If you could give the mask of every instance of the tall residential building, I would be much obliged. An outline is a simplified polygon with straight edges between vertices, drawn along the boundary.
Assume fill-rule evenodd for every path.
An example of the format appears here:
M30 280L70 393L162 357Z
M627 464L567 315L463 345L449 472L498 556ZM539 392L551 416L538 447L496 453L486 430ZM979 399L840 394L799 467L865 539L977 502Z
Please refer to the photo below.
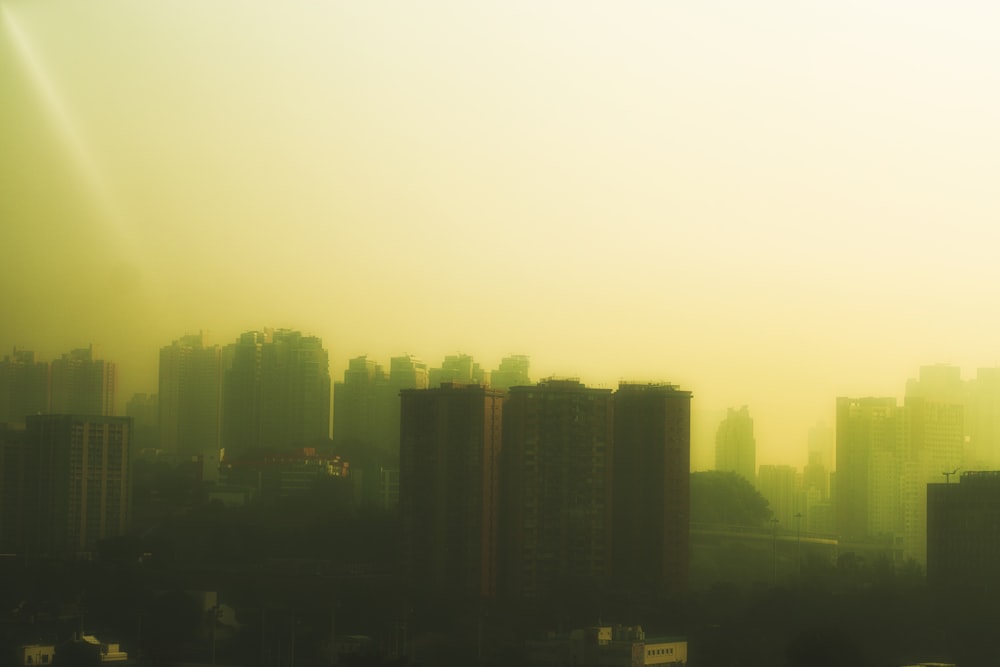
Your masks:
M490 386L496 389L505 391L513 386L526 386L530 384L529 372L530 362L529 357L522 355L513 355L502 359L498 368L490 373Z
M753 486L756 480L756 444L753 428L753 422L746 405L737 410L730 407L727 416L719 425L716 436L715 470L737 472Z
M26 415L47 413L49 409L49 364L36 359L35 352L15 349L12 354L0 361L0 422L24 424Z
M962 473L958 481L952 480L948 483L937 482L927 486L927 579L930 584L944 588L949 587L1000 590L1000 559L996 558L1000 550L1000 471L976 471Z
M902 476L902 464L909 441L910 422L906 409L898 406L895 397L857 398L839 397L837 401L836 454L836 528L841 539L846 541L867 540L876 536L894 538L902 535L903 521L902 491L900 487Z
M1000 367L978 369L976 378L968 383L965 423L968 439L965 453L963 469L1000 469Z
M97 348L92 345L85 349L77 349L63 355L51 363L50 378L50 413L57 414L115 415L115 396L117 376L115 363L102 359Z
M904 470L903 504L904 508L904 551L907 557L913 558L922 564L926 562L927 528L927 484L938 482L962 468L964 462L965 426L965 395L958 368L947 366L921 366L919 379L908 382L905 403L911 420L909 445Z
M407 389L423 389L428 387L428 377L426 365L417 358L410 356L392 357L388 375L381 365L363 356L351 360L344 374L344 381L334 384L334 439L341 444L360 443L374 448L376 452L388 456L389 461L395 461L398 455L400 429L400 391Z
M484 385L488 384L489 373L481 368L469 354L447 355L440 368L429 369L429 387L436 387L447 382L467 384L474 383Z
M224 350L223 413L222 440L226 458L254 458L268 452L313 445L327 442L330 434L330 383L328 355L319 338L307 336L292 330L266 330L262 332L247 332Z
M350 360L342 382L334 383L333 430L334 439L339 443L358 442L388 450L395 440L398 444L398 428L394 439L387 431L386 424L390 411L394 406L398 411L398 396L392 396L388 384L388 379L381 365L363 356Z
M159 445L161 449L182 459L187 459L200 455L216 459L221 445L222 395L222 351L219 346L207 344L204 334L184 336L160 350L159 365Z
M440 387L426 390L406 389L401 392L399 504L403 538L403 557L408 581L423 593L452 591L469 599L494 595L496 588L499 473L498 467L501 444L503 393L477 385L463 386L446 383Z
M429 373L426 363L411 355L390 358L389 382L397 392L403 389L421 389L429 387Z
M126 534L131 506L130 445L131 419L125 417L53 414L28 416L23 454L24 497L21 509L23 520L23 539L20 548L31 554L61 556L93 552L99 540Z
M504 406L501 507L501 571L504 591L516 596L533 596L563 585L573 585L611 575L613 454L614 438L612 390L587 387L575 380L550 379L533 386L512 387Z
M613 560L616 579L632 584L662 588L671 593L681 593L687 589L689 569L690 453L691 393L668 384L645 384L621 383L614 395L613 516Z

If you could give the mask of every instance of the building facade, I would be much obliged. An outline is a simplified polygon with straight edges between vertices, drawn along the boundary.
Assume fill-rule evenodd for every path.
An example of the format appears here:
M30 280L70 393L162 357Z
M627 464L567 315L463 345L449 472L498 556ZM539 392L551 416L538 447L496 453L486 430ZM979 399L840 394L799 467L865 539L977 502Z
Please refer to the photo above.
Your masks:
M523 355L513 355L502 359L498 368L490 373L490 386L496 389L505 391L514 386L526 386L531 384L529 372L530 368L530 358Z
M612 563L613 459L614 438L613 401L610 389L588 388L578 381L549 379L534 386L511 387L504 407L501 530L503 590L511 595L530 597L551 592L560 586L610 576Z
M661 587L672 594L687 590L689 567L690 467L690 437L691 393L668 384L644 384L622 383L614 394L613 519L613 560L616 579L636 585Z
M400 461L398 484L399 509L403 536L403 558L409 583L422 593L450 591L467 599L494 595L496 590L499 472L499 459L502 440L503 393L476 385L465 386L447 383L438 388L402 390L401 395Z
M927 490L927 578L929 583L940 588L970 588L1000 590L1000 559L996 558L1000 550L1000 471L970 471L962 474L958 482L928 484Z
M34 352L15 349L12 354L0 361L0 423L16 423L23 424L27 415L47 413L49 409L49 364L36 359Z
M93 345L88 348L72 350L51 363L50 380L51 394L49 411L54 414L115 415L115 409L117 373L115 364L102 358L97 348Z
M753 422L746 405L737 410L730 407L725 418L719 425L716 436L715 463L715 470L737 472L752 485L756 487L756 443L754 435Z
M25 481L22 508L23 539L20 548L33 555L67 556L93 552L99 540L126 534L131 508L131 463L130 452L131 418L94 415L32 415L27 419L22 464Z
M222 440L226 458L255 458L263 454L326 443L330 435L330 383L328 355L320 339L289 330L266 330L262 332L247 332L223 351L224 370Z
M216 459L221 446L222 416L222 380L223 376L222 351L219 346L207 344L204 334L184 336L160 350L158 407L159 415L159 448L182 459L207 455Z

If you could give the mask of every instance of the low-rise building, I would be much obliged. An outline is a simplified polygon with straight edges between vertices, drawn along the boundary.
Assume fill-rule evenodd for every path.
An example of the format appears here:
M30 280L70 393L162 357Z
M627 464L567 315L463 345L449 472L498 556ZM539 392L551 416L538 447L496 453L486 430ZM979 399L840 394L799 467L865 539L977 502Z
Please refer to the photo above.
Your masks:
M647 637L641 626L595 626L573 631L566 635L552 636L544 640L528 642L526 646L527 663L534 665L575 665L579 667L642 667L646 665L677 665L682 666L687 664L687 640L681 637Z

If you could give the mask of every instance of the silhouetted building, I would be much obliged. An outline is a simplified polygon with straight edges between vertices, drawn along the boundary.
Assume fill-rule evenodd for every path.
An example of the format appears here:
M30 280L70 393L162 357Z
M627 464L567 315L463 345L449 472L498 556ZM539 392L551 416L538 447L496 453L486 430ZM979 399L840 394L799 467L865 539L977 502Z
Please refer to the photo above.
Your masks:
M719 425L716 436L715 465L716 470L736 472L742 476L753 486L756 482L756 444L753 428L753 422L746 405L738 410L730 408L725 419Z
M243 459L228 463L222 467L220 483L227 488L253 489L254 495L264 498L292 497L301 496L314 492L324 484L338 484L339 497L345 507L351 504L350 491L347 481L351 473L350 462L336 455L330 456L317 453L316 448L304 448L296 451L289 451L278 454L266 454L258 459Z
M15 349L12 354L0 361L0 422L24 424L26 415L47 413L49 408L49 364L35 359L35 352Z
M687 640L682 637L647 637L641 626L595 626L571 631L567 635L553 636L543 640L533 640L526 643L526 661L528 665L547 666L574 665L580 667L641 667L647 665L682 666L687 664Z
M496 389L505 391L513 386L526 386L530 384L529 371L530 362L529 357L522 355L516 355L503 358L500 363L499 368L490 373L490 386Z
M512 387L505 403L502 463L501 567L504 590L513 595L532 596L552 591L561 586L595 581L611 574L612 522L612 472L614 436L612 395L609 389L588 388L576 380L549 379L534 386Z
M130 452L131 422L130 418L92 415L53 415L29 416L26 427L23 466L25 480L22 510L24 535L21 547L31 554L61 556L92 552L99 540L125 534L128 526L131 504L131 465Z
M447 355L439 368L429 369L429 387L437 387L444 383L478 384L483 385L488 385L489 373L483 370L469 354Z
M927 484L941 481L944 473L951 474L963 467L964 459L966 386L962 381L958 367L939 364L920 368L919 379L912 379L907 382L905 402L910 421L908 445L905 450L905 460L903 466L903 508L904 518L903 549L906 557L915 559L921 564L926 564L927 510Z
M905 451L908 446L910 421L906 409L898 406L895 397L841 398L837 399L836 455L837 467L835 496L836 528L842 541L865 541L877 536L892 540L901 539L903 528L902 489Z
M49 411L54 414L72 414L111 415L115 414L115 396L117 376L115 364L102 359L96 347L92 345L86 349L77 349L65 354L51 363L50 381L51 391L50 407Z
M159 448L181 459L204 456L217 458L221 444L222 404L222 351L219 346L207 344L204 334L184 336L159 351Z
M126 405L126 416L133 419L133 430L132 445L134 453L146 449L156 449L159 444L159 402L156 394L135 393Z
M662 587L673 594L687 589L689 566L690 476L690 439L691 393L668 384L643 384L621 383L614 397L613 561L616 579L634 584Z
M940 587L983 588L1000 591L1000 513L1000 471L971 471L962 473L958 483L935 483L927 485L927 582Z
M399 390L406 389L420 389L429 387L429 374L426 364L412 355L394 357L390 358L390 383Z
M503 393L476 385L464 386L447 383L438 388L401 391L399 502L407 580L418 589L440 594L449 591L469 597L494 595L496 586L498 494L498 460L501 445Z
M337 443L359 442L389 453L398 447L398 417L399 403L398 391L393 392L382 366L364 356L350 359L343 381L334 384L333 435Z
M26 459L26 446L24 425L16 423L0 423L0 552L7 553L15 552L22 548L25 540L24 527L24 503L27 496L25 463Z
M330 433L330 383L328 355L319 338L304 336L299 332L287 330L267 331L242 334L237 342L224 349L223 421L222 436L226 459L247 457L256 458L263 453L297 448L328 442Z
M800 507L797 496L796 471L794 467L789 465L760 465L758 471L757 488L762 497L766 499L773 513L773 518L778 520L781 529L790 530L801 528L798 524L801 518ZM795 514L800 514L799 519L795 518Z

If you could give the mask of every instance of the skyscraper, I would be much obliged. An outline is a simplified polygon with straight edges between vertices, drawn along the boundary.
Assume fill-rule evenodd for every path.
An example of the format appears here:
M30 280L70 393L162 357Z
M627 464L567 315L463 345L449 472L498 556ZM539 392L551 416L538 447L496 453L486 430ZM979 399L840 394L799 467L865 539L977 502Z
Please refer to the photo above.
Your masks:
M226 458L255 457L264 452L328 442L330 431L330 381L328 355L319 338L307 336L292 330L266 330L262 332L247 332L224 350L223 419L223 442Z
M183 459L202 454L217 458L221 442L222 370L222 352L220 347L207 345L204 334L184 336L160 350L159 367L159 416L160 448Z
M501 509L502 553L501 571L504 591L516 596L532 596L545 593L560 585L605 577L611 574L612 522L612 464L614 437L612 394L610 389L589 388L577 381L548 379L534 386L512 387L504 406Z
M719 425L716 437L716 445L715 466L716 470L736 472L745 478L752 485L756 486L756 443L753 430L753 421L749 414L747 405L738 410L731 408L727 411L727 416Z
M691 393L668 384L643 384L621 383L614 395L613 561L616 578L629 583L662 587L670 593L680 593L687 589L689 562L690 472L690 437Z
M58 414L29 416L26 428L23 466L25 481L22 509L24 538L20 547L30 554L64 556L93 551L100 539L126 534L131 507L130 444L131 420L126 417Z
M51 391L50 412L56 414L115 415L115 396L117 376L115 363L102 359L97 348L91 344L90 348L73 350L51 363Z
M26 415L47 413L49 408L49 364L36 359L34 352L14 348L13 353L0 362L0 422L17 423L24 424Z
M467 598L494 595L496 586L498 493L499 478L498 461L501 445L503 393L476 385L462 386L447 383L438 388L422 390L408 389L401 392L399 503L403 537L403 553L408 581L419 589L441 593L451 590Z

